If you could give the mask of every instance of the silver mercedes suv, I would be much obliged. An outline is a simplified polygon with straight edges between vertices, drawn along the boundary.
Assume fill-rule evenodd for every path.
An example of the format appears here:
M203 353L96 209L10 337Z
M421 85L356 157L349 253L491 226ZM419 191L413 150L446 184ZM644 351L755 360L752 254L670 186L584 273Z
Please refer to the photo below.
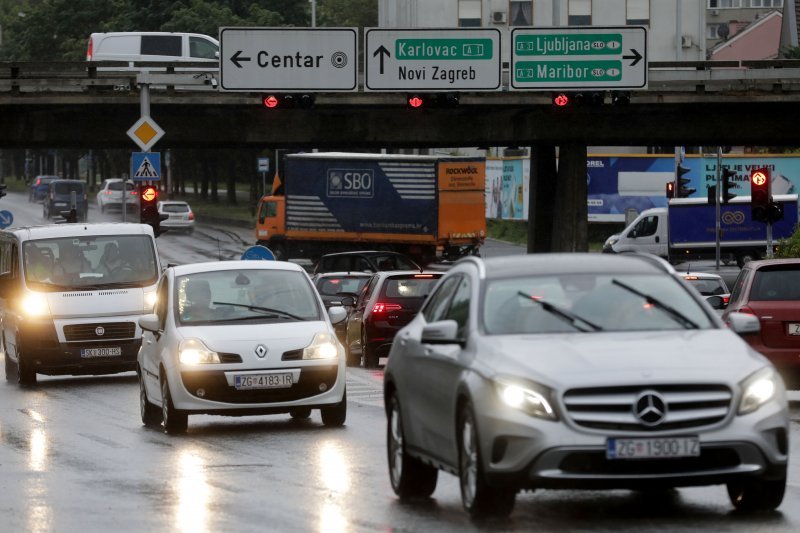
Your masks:
M744 511L769 510L781 505L786 484L789 416L784 384L769 361L748 346L740 336L757 334L760 324L755 316L732 312L728 329L705 300L666 262L650 255L544 254L492 259L464 258L445 274L415 319L396 335L385 370L385 393L389 474L394 491L402 498L430 496L435 489L439 469L459 476L463 506L471 515L511 513L518 490L541 488L617 488L644 489L725 484L733 506Z

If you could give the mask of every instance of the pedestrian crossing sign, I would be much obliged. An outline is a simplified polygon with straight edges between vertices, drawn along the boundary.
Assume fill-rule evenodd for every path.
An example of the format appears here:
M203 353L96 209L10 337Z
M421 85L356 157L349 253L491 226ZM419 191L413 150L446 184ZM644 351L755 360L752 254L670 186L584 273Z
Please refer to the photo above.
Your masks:
M160 152L133 152L131 160L131 179L134 181L160 181L161 177L161 163Z

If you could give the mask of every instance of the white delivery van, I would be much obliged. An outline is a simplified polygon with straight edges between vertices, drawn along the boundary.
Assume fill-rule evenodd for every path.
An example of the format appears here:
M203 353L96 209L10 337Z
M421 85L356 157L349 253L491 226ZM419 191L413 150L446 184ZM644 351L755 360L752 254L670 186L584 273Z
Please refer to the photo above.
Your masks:
M86 56L86 61L180 61L203 62L218 62L219 54L219 44L217 40L207 35L188 33L154 32L113 32L109 33L92 33L89 40Z
M151 313L155 302L155 288L161 269L153 232L149 224L89 223L23 227L0 232L0 340L4 354L6 379L11 380L15 377L20 384L35 385L38 373L52 375L106 374L134 370L142 334L137 320L141 315Z

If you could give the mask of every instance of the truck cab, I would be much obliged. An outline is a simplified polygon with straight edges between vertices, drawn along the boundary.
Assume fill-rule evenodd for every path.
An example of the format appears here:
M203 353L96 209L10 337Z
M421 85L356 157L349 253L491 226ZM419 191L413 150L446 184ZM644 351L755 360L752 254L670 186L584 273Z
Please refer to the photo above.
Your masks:
M645 252L667 258L668 254L668 235L667 208L652 208L644 211L621 232L610 237L605 242L603 251L607 253L641 252Z
M286 250L285 246L282 242L285 238L286 229L285 224L285 197L281 195L264 196L259 204L257 216L256 235L257 243L267 246L273 253L278 260L284 260L286 257Z

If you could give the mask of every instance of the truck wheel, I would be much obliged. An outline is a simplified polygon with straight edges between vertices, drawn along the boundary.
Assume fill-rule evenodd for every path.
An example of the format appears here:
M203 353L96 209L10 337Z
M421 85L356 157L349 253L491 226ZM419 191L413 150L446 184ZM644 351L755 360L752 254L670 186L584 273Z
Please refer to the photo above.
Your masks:
M750 250L739 253L736 258L737 266L741 269L747 262L758 260L760 257L758 253L754 251Z
M276 260L282 261L286 259L286 250L283 244L278 243L268 247L274 254Z

